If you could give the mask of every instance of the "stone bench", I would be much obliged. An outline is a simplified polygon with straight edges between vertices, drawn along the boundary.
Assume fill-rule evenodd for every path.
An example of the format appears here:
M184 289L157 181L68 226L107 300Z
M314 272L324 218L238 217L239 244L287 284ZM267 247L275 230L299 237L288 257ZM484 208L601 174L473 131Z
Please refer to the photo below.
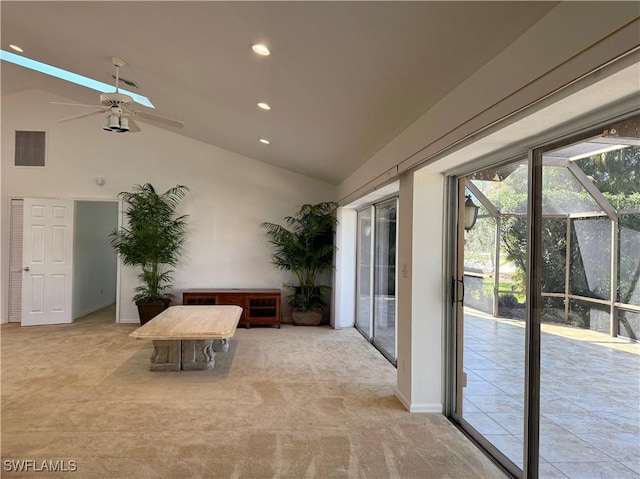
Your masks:
M222 305L218 306L173 306L167 309L147 323L133 331L130 336L139 339L152 339L154 347L154 351L150 359L150 371L204 370L214 369L215 365L215 350L227 352L229 347L228 339L234 336L242 311L242 307L231 305Z

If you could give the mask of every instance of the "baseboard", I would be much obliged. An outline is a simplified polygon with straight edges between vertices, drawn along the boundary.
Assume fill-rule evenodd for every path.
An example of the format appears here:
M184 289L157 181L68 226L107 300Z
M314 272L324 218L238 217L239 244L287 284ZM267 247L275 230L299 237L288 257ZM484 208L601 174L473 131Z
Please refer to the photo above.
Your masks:
M120 318L121 319L117 322L119 323L124 324L139 324L139 319L135 318Z
M410 412L413 413L424 413L439 414L443 414L443 405L436 403L428 403L424 404L415 404L411 405Z
M74 321L79 318L86 315L94 312L104 308L113 304L114 304L115 300L111 300L103 304L95 306L93 306L81 312L74 315L73 319Z
M407 410L411 413L426 413L443 414L443 408L442 404L437 403L411 404L406 398L400 391L396 389L395 394L396 396Z

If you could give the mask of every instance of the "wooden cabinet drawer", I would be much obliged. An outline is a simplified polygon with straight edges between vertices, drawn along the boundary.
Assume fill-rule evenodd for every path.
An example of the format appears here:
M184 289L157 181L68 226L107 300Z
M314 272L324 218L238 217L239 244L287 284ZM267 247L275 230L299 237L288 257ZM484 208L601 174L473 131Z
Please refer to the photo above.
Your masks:
M239 324L248 328L252 325L274 325L280 328L280 310L281 294L280 290L252 289L222 289L218 290L212 289L205 289L201 290L188 290L183 293L183 305L237 305L242 307L243 311Z
M183 293L183 305L213 305L217 304L216 299L218 298L214 295L204 294L186 293Z

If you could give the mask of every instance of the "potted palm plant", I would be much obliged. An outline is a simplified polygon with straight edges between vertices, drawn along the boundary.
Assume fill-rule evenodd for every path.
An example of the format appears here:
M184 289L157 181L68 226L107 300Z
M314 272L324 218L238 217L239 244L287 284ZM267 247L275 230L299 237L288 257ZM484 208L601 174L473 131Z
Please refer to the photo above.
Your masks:
M266 231L266 237L273 247L272 264L278 269L291 272L296 277L296 282L283 285L294 292L289 296L289 303L292 307L292 318L295 325L318 325L322 320L322 309L325 304L324 295L330 287L319 283L322 276L332 270L334 253L336 248L334 244L335 229L337 222L335 211L337 204L332 202L323 202L316 204L304 204L295 215L283 218L287 226L266 222L261 225Z
M128 221L126 227L114 230L110 235L110 242L115 251L120 255L124 264L142 268L138 277L141 284L135 289L134 300L138 308L141 324L144 324L168 307L172 296L166 292L171 286L173 270L167 267L176 266L186 234L186 215L176 216L176 209L188 190L187 186L177 185L161 194L157 193L151 184L147 183L143 185L134 185L134 192L122 192L118 195L126 204L125 215Z

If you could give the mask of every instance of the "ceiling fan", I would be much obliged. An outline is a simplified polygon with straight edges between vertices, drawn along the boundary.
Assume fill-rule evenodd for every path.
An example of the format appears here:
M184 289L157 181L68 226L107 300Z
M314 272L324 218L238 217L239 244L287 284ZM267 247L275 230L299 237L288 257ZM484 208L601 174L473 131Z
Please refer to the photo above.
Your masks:
M119 71L126 63L121 59L113 57L112 61L116 70L115 77L115 92L111 93L100 93L100 105L96 105L62 102L49 102L53 104L87 107L93 108L96 110L91 112L64 118L57 121L62 122L69 121L103 113L107 113L103 127L105 131L122 133L129 132L135 133L141 131L134 119L144 122L153 122L176 128L180 128L184 127L184 122L153 114L142 110L134 109L137 104L131 96L119 92L119 81L120 83Z

